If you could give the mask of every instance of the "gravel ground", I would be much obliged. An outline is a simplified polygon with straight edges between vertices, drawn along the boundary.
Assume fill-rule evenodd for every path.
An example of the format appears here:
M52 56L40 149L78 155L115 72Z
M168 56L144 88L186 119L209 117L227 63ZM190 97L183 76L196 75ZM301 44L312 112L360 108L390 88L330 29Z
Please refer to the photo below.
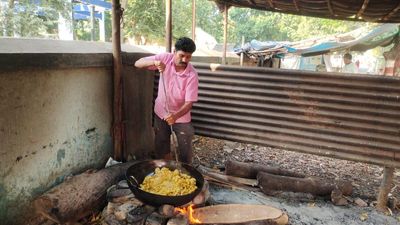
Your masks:
M280 149L241 143L227 141L199 136L196 136L194 142L194 164L200 164L207 167L214 168L224 168L224 163L228 160L237 160L235 161L258 163L283 168L302 173L308 176L315 176L324 179L332 180L337 179L351 181L354 187L351 198L360 198L371 206L375 204L376 198L383 174L383 168L378 166L368 164L330 158L307 154L293 152ZM336 218L338 224L357 224L357 222L348 222L354 220L347 220L352 217L361 224L362 210L369 210L370 214L383 215L375 212L373 207L362 208L354 205L345 206L356 214L351 216L341 212L344 208L335 209L332 203L326 200L318 200L319 209L323 208L328 209L332 208L332 213L347 215L346 218L331 214L331 218ZM387 218L394 218L394 220L375 220L369 219L369 223L364 224L400 224L399 206L398 201L400 198L400 171L397 169L394 176L394 184L390 195L390 201L394 202L393 215ZM321 222L311 222L303 218L301 222L291 224L337 224L335 223L328 223L317 216L314 219ZM287 197L286 199L277 199L273 197L278 203L271 204L281 204L286 201L291 201L291 204L302 204L299 202L294 202ZM292 217L302 218L302 216L292 212ZM287 210L294 205L287 206L283 207ZM389 221L384 223L381 221Z

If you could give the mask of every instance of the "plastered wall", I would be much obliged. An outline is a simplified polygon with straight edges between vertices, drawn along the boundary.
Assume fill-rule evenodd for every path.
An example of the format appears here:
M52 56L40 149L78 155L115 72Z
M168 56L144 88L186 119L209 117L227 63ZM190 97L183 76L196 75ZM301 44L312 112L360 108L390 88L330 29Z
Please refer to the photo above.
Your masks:
M52 69L40 68L21 68L16 65L0 71L0 197L0 224L22 224L24 220L32 214L30 203L32 199L62 181L66 176L80 172L88 168L97 168L103 166L107 159L112 153L112 140L110 134L110 130L112 122L112 70L108 67L82 68L56 68Z

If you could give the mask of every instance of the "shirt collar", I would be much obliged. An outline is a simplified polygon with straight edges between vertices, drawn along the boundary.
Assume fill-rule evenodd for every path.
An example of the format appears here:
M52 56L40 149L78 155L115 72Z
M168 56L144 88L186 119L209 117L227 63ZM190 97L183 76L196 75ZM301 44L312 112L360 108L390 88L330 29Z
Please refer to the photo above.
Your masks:
M171 65L173 69L173 73L181 77L185 77L189 76L190 72L190 63L188 63L188 64L183 72L180 73L176 72L175 67L174 60L172 60L171 63Z

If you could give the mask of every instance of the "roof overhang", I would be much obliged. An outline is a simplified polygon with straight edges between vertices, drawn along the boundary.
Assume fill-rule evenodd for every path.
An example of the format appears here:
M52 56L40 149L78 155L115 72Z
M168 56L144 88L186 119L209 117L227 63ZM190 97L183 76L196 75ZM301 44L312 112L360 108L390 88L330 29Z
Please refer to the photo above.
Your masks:
M353 21L358 21L384 23L400 23L400 0L384 0L386 1L378 0L213 0L221 8L225 3L229 6L242 7L275 12L298 15L334 19Z

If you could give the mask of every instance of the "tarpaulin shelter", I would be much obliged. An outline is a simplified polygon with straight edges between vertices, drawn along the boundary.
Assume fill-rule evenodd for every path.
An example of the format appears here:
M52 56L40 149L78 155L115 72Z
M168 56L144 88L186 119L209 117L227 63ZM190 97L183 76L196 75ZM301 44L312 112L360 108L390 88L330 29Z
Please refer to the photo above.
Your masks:
M399 24L384 24L374 28L372 31L367 31L364 27L345 34L335 35L295 42L281 42L273 41L261 42L253 39L251 42L246 44L241 48L235 50L236 54L244 53L251 57L282 57L286 54L289 53L307 57L340 51L364 51L380 46L386 46L392 43L399 34Z

